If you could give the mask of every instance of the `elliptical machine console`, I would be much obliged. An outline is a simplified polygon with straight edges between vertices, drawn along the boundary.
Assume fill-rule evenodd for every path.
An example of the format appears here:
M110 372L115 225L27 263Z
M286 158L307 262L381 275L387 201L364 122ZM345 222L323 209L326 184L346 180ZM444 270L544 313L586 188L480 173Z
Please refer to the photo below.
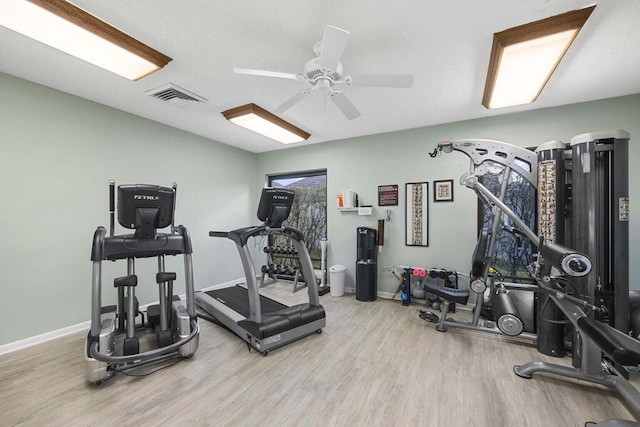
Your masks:
M86 339L85 356L88 382L99 383L109 378L117 371L123 371L176 356L191 357L198 347L199 328L195 311L191 240L186 226L174 226L174 217L177 186L174 182L171 188L149 185L122 185L118 187L118 205L117 216L119 224L126 229L134 230L133 234L115 235L115 182L110 180L110 232L100 225L94 233L91 256L93 264L92 289L91 328ZM141 327L136 326L136 319L140 313L135 291L138 284L138 277L135 273L135 259L157 257L158 269L155 279L159 289L159 304L147 307L147 323L141 326L155 329L155 349L140 352ZM104 260L114 261L127 260L127 274L114 279L114 285L117 289L117 305L101 306L102 278L102 264ZM173 295L173 284L177 277L176 272L165 272L165 255L182 255L184 259L186 302ZM159 233L158 230L171 226L169 233Z

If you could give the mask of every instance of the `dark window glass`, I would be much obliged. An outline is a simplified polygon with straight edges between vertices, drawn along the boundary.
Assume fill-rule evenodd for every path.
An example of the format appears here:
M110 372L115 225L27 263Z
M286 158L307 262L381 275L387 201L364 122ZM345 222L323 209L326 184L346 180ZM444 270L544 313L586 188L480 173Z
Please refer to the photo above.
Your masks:
M514 230L512 221L503 214L503 223L497 228L497 238L494 250L494 256L492 266L497 276L510 277L530 277L526 267L532 262L535 248L527 238ZM531 230L536 231L536 189L518 174L511 171L508 177L509 181L503 201ZM480 182L495 195L499 197L504 173L504 167L498 164L491 164L487 168L488 172L479 178ZM479 231L482 229L491 230L494 218L492 207L479 201L479 214L478 223Z
M313 262L314 268L319 269L321 256L320 240L327 237L327 177L326 170L305 172L269 176L269 187L286 188L294 190L295 196L290 216L284 224L298 229L304 234L307 247ZM290 244L283 238L279 237L282 241L269 242L270 245L279 245L286 246Z

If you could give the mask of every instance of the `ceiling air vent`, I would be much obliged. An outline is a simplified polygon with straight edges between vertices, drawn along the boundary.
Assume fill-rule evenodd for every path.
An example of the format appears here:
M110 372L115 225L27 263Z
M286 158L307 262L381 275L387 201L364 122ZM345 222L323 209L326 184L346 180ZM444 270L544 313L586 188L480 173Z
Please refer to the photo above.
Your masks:
M145 92L150 96L173 105L182 105L194 103L203 103L207 101L206 99L171 83L164 86Z

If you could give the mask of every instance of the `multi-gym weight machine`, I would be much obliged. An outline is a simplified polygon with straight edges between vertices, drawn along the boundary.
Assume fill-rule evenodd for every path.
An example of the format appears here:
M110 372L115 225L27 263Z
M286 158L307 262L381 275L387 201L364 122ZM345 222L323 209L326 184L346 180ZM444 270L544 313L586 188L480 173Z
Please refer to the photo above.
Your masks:
M442 321L438 330L446 330L446 326L463 327L520 336L522 319L533 317L527 313L523 316L522 292L518 293L518 300L514 303L504 289L537 291L537 286L508 283L498 280L494 285L492 296L497 328L478 326L483 302L481 295L487 287L489 272L495 256L498 228L504 226L505 215L496 202L503 204L510 182L525 180L538 191L537 224L540 237L551 243L558 243L574 247L594 259L594 274L576 280L581 297L606 309L598 317L626 333L629 329L628 245L628 133L623 131L578 135L572 139L570 148L557 140L538 146L535 154L527 149L503 142L488 140L447 141L438 145L436 152L460 151L471 158L470 171L463 175L460 182L475 191L483 202L493 208L494 219L491 230L481 233L472 261L472 278L469 288L478 295L471 322ZM539 352L555 356L564 354L564 327L558 320L561 316L553 304L548 304L548 297L538 294L538 308L546 311L536 314L538 335L521 335L536 340ZM499 194L492 193L479 181L488 171L501 169ZM449 297L466 304L467 294L463 291ZM516 227L516 233L524 233Z
M192 357L198 346L199 329L195 308L191 240L187 228L181 225L175 226L174 222L177 185L173 183L172 188L149 185L118 185L117 219L120 225L126 229L135 230L133 234L115 235L115 181L110 181L109 189L110 209L110 232L100 225L94 233L91 255L93 266L92 285L91 328L87 337L84 355L88 382L99 383L111 377L114 372L123 372L173 357ZM142 314L135 293L139 282L135 270L135 261L144 258L157 258L158 272L155 278L159 291L159 304L147 307L147 322L136 326L136 318ZM117 305L102 306L101 300L102 286L102 261L127 260L126 275L116 278L113 283L117 290ZM177 277L176 273L165 271L165 256L183 255L184 262L186 301L181 301L179 297L173 295L173 284ZM148 343L149 337L143 332L155 328L155 344ZM169 233L159 233L158 230L171 226Z
M469 171L461 177L460 182L476 192L481 201L492 208L493 220L490 230L483 230L480 234L472 259L472 266L470 276L470 290L428 286L426 291L442 298L441 314L437 327L439 331L445 332L450 327L461 328L519 337L531 340L535 339L534 328L535 320L533 291L538 290L535 285L502 280L498 277L492 277L492 268L497 249L498 233L505 223L506 217L496 204L504 204L510 185L525 183L535 189L537 173L537 159L534 152L508 143L498 141L474 139L461 141L449 141L438 144L435 153L459 151L465 154L471 159ZM467 322L458 321L447 317L452 303L467 305L471 292L477 294L471 321ZM491 173L498 176L499 187L495 195L477 178ZM482 319L484 296L489 287L490 298L495 320ZM514 229L522 234L523 230Z
M514 368L515 374L530 379L535 372L545 372L606 386L616 390L635 414L640 416L640 393L626 380L628 373L624 367L636 368L640 363L640 342L628 335L629 310L628 271L628 147L629 133L622 131L581 134L572 138L570 151L560 142L546 143L537 150L539 158L538 177L538 219L539 237L501 200L480 184L472 169L460 181L512 221L538 248L537 258L528 268L536 282L538 295L545 295L552 304L544 303L539 307L539 317L562 319L564 315L573 327L572 367L540 362L531 362ZM455 150L482 156L489 154L485 147L490 146L504 154L511 145L496 141L467 140L445 142L438 145L437 151L450 152ZM558 346L564 352L564 329L538 330L538 349L543 353ZM626 421L610 420L599 424L609 426L636 425ZM564 241L580 250L572 250L558 243ZM561 321L548 322L559 327ZM520 161L519 157L513 157L512 162Z

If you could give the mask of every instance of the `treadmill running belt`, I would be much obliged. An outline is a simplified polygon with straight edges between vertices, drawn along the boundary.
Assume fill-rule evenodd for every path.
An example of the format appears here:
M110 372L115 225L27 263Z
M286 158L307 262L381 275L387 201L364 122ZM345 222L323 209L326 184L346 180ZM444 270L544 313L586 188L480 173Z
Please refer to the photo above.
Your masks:
M208 291L204 292L213 298L224 304L246 318L250 317L249 308L249 303L248 292L246 288L236 285L237 286ZM261 314L267 314L288 308L287 306L261 295L260 296Z

